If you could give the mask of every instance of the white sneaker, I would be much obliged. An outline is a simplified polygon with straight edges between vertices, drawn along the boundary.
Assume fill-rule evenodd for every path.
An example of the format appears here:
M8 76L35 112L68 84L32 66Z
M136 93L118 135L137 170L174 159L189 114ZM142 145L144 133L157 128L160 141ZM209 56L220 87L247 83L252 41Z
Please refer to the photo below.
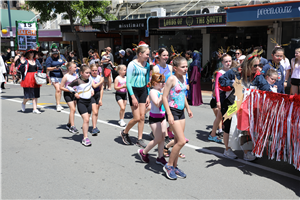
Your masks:
M233 159L237 158L236 153L235 155L231 149L226 150L225 148L224 152L224 156L228 158Z
M25 112L25 104L24 106L23 101L21 104L21 108L22 112Z
M244 152L244 156L243 159L247 161L252 161L256 159L256 156L252 154L253 153L249 151L245 154Z
M41 114L41 112L37 109L36 109L32 111L34 112L32 113L37 114Z
M64 110L64 106L63 108L59 103L59 107L62 109L60 110Z
M126 125L126 124L122 118L121 120L118 121L120 122L118 122L121 127L125 127Z
M57 105L56 108L57 112L61 112L61 110L62 110L60 105Z

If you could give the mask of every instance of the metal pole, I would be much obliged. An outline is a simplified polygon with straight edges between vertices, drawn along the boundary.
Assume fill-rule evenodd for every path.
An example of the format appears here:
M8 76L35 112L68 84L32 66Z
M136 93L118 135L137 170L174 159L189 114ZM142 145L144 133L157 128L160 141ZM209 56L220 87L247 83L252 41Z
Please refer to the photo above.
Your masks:
M10 37L11 53L11 57L13 58L15 57L14 46L13 35L11 23L11 19L10 8L10 1L7 1L8 9L9 22L10 30Z

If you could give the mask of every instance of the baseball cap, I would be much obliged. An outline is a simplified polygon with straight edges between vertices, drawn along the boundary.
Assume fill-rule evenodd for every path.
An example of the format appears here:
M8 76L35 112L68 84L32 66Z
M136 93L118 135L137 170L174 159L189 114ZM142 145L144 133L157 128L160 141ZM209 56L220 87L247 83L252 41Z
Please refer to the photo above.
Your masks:
M125 55L125 51L122 49L118 52L123 56Z
M111 51L111 49L112 48L109 47L105 48L105 50Z

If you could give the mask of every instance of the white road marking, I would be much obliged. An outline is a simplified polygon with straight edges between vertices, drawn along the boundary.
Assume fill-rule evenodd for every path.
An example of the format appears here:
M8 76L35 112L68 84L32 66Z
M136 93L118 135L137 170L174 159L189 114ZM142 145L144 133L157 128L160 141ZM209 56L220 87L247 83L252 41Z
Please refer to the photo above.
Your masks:
M268 167L258 164L246 161L242 159L232 159L232 161L240 162L241 163L254 167L268 171L276 174L290 178L299 181L300 179L299 177L285 172ZM202 151L206 153L213 154L213 155L226 158L222 153L217 152L207 149L193 145L189 144L185 144L185 146L193 149ZM121 127L117 125L106 122L108 121L98 120L100 119L96 120L100 123L115 127L117 128L124 129L124 127ZM7 100L13 102L21 103L23 101L1 97L1 99ZM69 114L69 112L68 111L62 110L61 113ZM138 132L138 130L132 129L129 130L133 132ZM38 107L43 108L47 107L48 106L44 106L38 105ZM79 114L75 113L75 116L80 117L81 117ZM143 134L147 134L149 135L151 133L143 132ZM51 110L55 110L56 112L56 108Z

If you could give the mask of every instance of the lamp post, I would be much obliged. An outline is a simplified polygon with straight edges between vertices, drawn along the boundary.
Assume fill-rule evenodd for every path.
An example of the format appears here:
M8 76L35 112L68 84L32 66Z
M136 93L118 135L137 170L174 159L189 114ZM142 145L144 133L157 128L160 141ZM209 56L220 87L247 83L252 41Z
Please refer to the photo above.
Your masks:
M14 46L13 35L11 23L11 19L10 8L10 1L7 1L8 9L9 24L10 28L10 39L11 53L11 57L15 58L13 57L15 57Z

